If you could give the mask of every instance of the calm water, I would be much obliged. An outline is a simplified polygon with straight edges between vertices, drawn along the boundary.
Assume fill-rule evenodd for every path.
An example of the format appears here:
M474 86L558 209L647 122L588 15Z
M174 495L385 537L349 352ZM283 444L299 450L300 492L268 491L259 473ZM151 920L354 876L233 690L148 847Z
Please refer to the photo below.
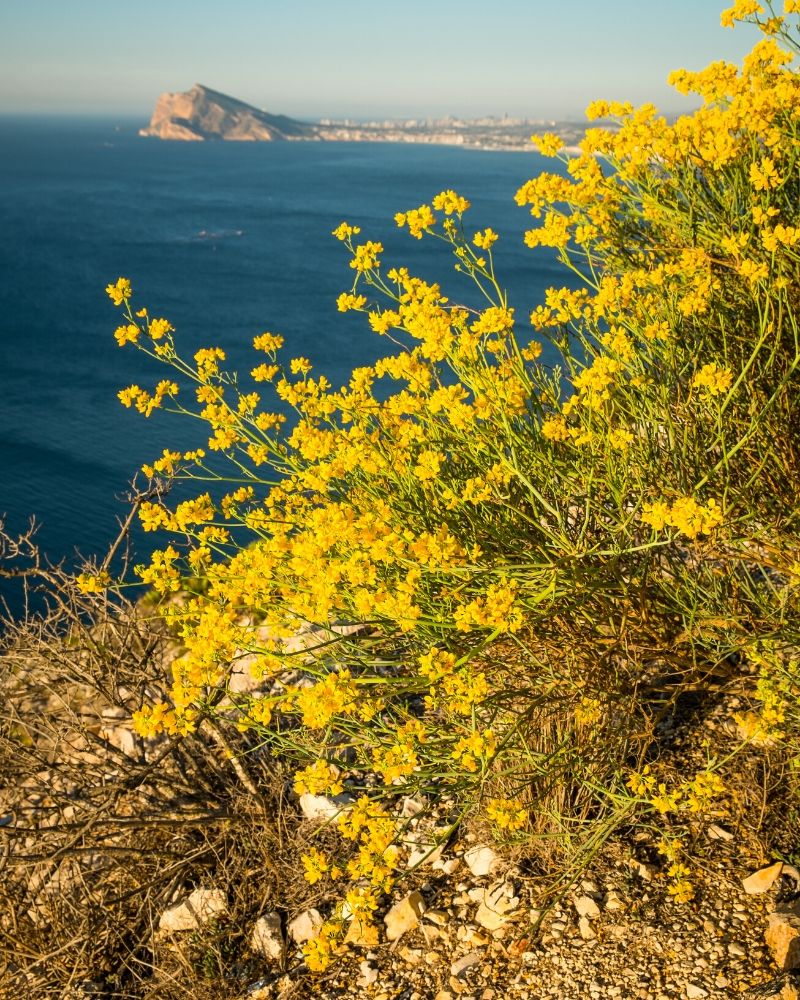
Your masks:
M395 230L393 213L416 205L450 186L472 199L471 221L476 228L489 224L502 234L497 263L522 318L549 284L565 282L548 252L525 250L520 237L531 218L512 201L515 190L525 179L553 164L534 153L488 153L451 148L381 144L183 144L140 139L135 121L0 119L0 510L10 531L22 529L33 514L40 524L39 542L53 560L101 553L115 534L117 519L126 513L122 495L136 469L169 445L190 446L187 429L157 415L148 421L118 404L116 390L134 381L149 385L162 375L132 348L118 349L112 336L118 317L103 288L121 274L132 278L137 302L170 319L188 353L210 344L224 346L234 367L251 368L250 340L263 329L285 334L291 355L305 355L338 386L352 367L380 356L385 346L355 314L337 314L334 302L352 280L345 250L329 233L343 219L362 225L363 237L384 241L386 262L405 264L424 277L442 281L453 301L470 301L469 289L453 271L446 251L432 240L418 242ZM137 539L141 555L147 542Z

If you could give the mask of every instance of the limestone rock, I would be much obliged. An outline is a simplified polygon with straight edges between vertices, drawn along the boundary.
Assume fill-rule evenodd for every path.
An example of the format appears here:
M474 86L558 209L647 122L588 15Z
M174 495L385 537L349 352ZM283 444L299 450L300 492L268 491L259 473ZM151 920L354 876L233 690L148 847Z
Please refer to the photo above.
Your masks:
M254 925L250 940L250 947L253 952L262 956L271 962L281 963L284 953L284 942L280 915L274 911L261 916Z
M388 940L393 941L399 939L402 935L418 926L420 918L425 908L424 899L419 891L414 891L392 906L385 916L386 934Z
M520 899L515 893L513 883L506 881L501 881L483 891L481 900L475 915L475 921L483 928L491 931L498 930L507 925L520 906Z
M159 930L166 933L172 933L195 930L213 920L223 918L227 911L227 899L224 890L197 888L191 894L162 913L159 922Z
M771 952L778 967L784 971L800 968L800 914L793 910L787 909L770 914L768 920L768 924L765 934L765 941Z
M247 141L267 141L315 137L319 131L314 127L284 116L271 114L199 84L195 84L189 91L180 93L164 93L158 99L149 126L140 130L140 135L172 140L197 141L212 139Z
M477 877L482 877L488 875L499 866L501 860L491 847L484 845L479 845L465 852L463 859L472 874Z
M252 693L258 691L266 685L270 685L271 681L260 678L254 670L260 658L257 654L237 650L231 665L228 687L231 693Z
M585 915L580 917L578 924L579 933L582 939L588 941L596 938L596 934L591 925L589 918Z
M360 987L365 988L371 986L377 981L379 973L377 969L370 965L369 961L365 960L359 964L360 977L356 984Z
M476 951L473 951L463 956L452 963L451 968L451 972L452 976L458 979L466 975L467 972L482 961L482 954Z
M299 798L300 807L306 819L318 822L326 822L335 818L344 810L352 806L352 799L344 794L334 797L304 793Z
M446 875L452 875L457 871L461 864L461 860L458 858L450 858L445 860L441 858L439 858L432 862L431 867L435 870L441 871Z
M759 894L768 891L780 875L784 866L782 862L778 862L774 864L758 870L742 880L742 885L745 892L749 894Z
M289 923L287 929L288 935L291 940L297 944L302 944L316 936L323 923L323 919L318 910L313 907L302 912Z
M718 824L710 824L706 831L706 834L710 840L729 842L734 838L734 834Z
M585 895L574 899L574 905L579 917L583 917L592 918L600 915L600 908L594 899L590 895Z
M703 998L708 997L708 992L703 988L694 984L688 984L686 988L686 994L687 1000L703 1000Z

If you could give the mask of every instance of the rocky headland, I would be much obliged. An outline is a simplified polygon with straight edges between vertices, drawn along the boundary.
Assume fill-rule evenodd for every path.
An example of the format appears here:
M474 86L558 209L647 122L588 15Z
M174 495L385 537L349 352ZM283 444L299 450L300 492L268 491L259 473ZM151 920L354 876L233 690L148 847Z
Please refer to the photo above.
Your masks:
M140 135L170 140L195 141L219 139L241 141L266 141L316 138L316 128L282 115L272 114L199 84L195 84L189 91L182 93L164 93L159 97L149 126L140 130Z

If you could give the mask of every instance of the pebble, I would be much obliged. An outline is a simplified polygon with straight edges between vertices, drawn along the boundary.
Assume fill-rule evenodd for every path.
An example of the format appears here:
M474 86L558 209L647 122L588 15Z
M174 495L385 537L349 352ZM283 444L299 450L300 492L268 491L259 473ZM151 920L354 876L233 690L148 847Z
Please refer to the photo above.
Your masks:
M273 911L259 917L252 930L250 941L250 947L253 952L260 954L269 961L279 963L283 960L284 948L284 943L281 918L279 913Z
M484 845L472 848L464 854L463 858L464 862L475 877L482 877L490 874L500 864L500 859L494 850L488 846Z
M760 894L769 890L773 884L779 877L784 866L782 862L777 863L761 869L753 873L742 880L742 886L745 892L749 894Z
M473 951L463 956L452 963L451 968L451 973L453 977L459 978L463 976L472 968L482 962L483 958L481 952Z
M170 933L195 930L213 920L223 918L227 911L227 896L224 890L197 888L185 898L162 913L159 922L159 931Z
M585 918L600 916L600 908L594 899L591 896L585 895L574 900L574 906L579 916Z
M384 917L384 923L386 927L386 936L389 941L398 940L402 935L418 926L420 917L424 911L425 907L424 899L419 891L414 891L393 905Z

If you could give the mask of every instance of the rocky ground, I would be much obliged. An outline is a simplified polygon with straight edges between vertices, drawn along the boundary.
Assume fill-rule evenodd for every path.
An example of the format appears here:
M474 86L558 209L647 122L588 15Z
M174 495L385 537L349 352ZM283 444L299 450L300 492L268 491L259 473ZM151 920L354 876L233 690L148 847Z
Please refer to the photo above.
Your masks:
M333 998L367 997L382 1000L483 1000L559 998L565 1000L614 997L665 1000L781 995L792 997L791 974L781 974L800 957L793 916L772 917L773 925L783 927L765 940L770 911L783 905L777 901L796 891L794 869L781 876L779 864L743 886L753 860L742 856L742 845L718 827L707 836L701 890L697 902L680 906L667 900L655 868L618 848L593 866L562 903L543 915L534 907L535 884L488 849L449 858L419 889L400 897L385 915L381 942L356 949L336 972L319 980L300 973L297 943L315 922L315 911L307 911L288 926L287 970L270 981L255 982L245 994L253 1000L308 997ZM282 953L282 937L270 936L272 943L280 942L274 954Z
M0 1000L140 997L201 1000L454 1000L651 998L655 1000L778 996L797 999L794 969L800 983L800 874L775 857L796 850L797 831L767 795L768 758L755 746L739 756L737 807L693 827L690 853L695 899L681 905L669 896L665 864L655 846L668 829L654 822L619 832L605 843L574 884L558 895L548 892L560 871L556 854L552 865L489 841L477 826L431 852L431 830L448 826L448 803L401 799L396 807L411 865L375 918L378 933L350 924L347 949L324 975L309 974L300 949L332 907L331 891L304 884L297 859L341 805L319 796L294 796L266 757L243 757L247 774L220 736L143 747L132 731L124 686L105 704L66 673L62 684L46 673L34 691L31 676L9 674L5 689L34 738L9 737L0 807L0 844L4 852L0 894ZM677 712L663 723L659 747L677 769L697 768L709 747L737 740L729 721L748 705L736 694L724 694L705 711ZM98 980L85 973L103 966L106 937L142 973L137 992L112 988L116 958ZM143 810L150 810L152 829L165 830L145 853ZM153 650L145 643L140 657L143 678L154 671ZM114 938L114 921L136 923L140 937L132 943L124 926ZM31 719L50 720L54 732L36 735ZM72 949L65 971L54 971L54 959ZM82 921L83 941L72 942L76 920ZM37 862L45 876L29 860L38 852L50 860ZM203 949L217 964L206 974ZM68 897L74 909L60 913ZM17 763L24 750L31 762Z

